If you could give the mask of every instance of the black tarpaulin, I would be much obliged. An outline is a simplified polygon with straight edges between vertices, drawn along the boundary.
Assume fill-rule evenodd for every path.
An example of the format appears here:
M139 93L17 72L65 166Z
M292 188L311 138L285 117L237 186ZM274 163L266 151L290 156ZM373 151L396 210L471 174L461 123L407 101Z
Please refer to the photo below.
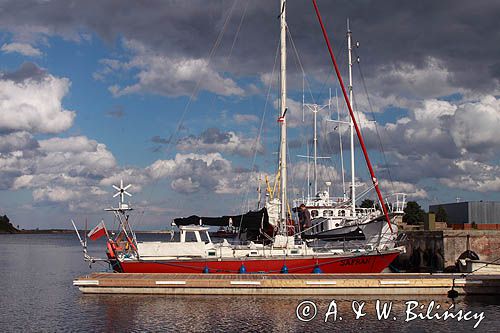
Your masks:
M232 220L232 225L236 227L240 227L241 230L248 230L257 231L261 229L261 228L265 230L269 227L269 219L267 209L265 208L258 211L251 211L245 214L233 216L209 217L202 217L194 215L184 218L178 218L174 219L174 223L178 226L194 224L192 225L199 225L201 220L201 225L212 226L226 226L230 225L230 220Z

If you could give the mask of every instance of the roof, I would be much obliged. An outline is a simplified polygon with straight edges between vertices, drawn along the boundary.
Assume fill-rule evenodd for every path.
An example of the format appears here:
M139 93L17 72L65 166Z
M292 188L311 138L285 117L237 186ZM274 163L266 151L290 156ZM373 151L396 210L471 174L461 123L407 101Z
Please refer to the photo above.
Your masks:
M209 230L209 227L207 227L196 225L188 225L184 226L179 226L180 231L181 230L188 231L205 231Z

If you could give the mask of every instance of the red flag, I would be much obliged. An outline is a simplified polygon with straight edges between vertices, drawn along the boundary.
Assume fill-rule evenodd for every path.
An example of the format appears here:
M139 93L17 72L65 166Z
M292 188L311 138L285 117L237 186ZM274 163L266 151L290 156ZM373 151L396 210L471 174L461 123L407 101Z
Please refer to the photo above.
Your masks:
M88 233L88 237L92 240L96 240L103 236L107 234L107 231L104 222L102 221Z

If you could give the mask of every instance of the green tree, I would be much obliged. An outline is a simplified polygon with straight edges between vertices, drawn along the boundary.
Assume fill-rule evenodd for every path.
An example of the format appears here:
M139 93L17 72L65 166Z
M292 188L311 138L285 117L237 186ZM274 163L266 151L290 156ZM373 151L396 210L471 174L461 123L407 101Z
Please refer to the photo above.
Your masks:
M436 212L435 218L436 216L436 222L448 222L448 218L446 210L441 206L439 206Z
M422 224L424 220L425 216L425 212L421 207L416 201L408 201L406 206L404 210L403 221L403 222L407 223L411 225Z
M372 208L374 204L374 200L368 199L364 199L361 204L360 207L361 208Z

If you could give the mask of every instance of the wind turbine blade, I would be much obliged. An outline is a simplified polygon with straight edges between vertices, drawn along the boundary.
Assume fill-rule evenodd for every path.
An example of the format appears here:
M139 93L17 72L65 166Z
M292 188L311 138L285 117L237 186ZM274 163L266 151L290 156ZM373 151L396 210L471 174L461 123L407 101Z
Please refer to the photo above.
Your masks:
M125 190L126 190L132 186L130 183L128 186L127 184L127 186L122 189Z
M115 197L116 197L122 193L120 192L119 192L114 195L112 196Z
M131 194L126 191L123 192L123 193L131 197L133 195Z
M112 186L115 190L120 191L120 188L118 186L112 185Z
M123 181L121 178L120 183L120 189L123 188Z

